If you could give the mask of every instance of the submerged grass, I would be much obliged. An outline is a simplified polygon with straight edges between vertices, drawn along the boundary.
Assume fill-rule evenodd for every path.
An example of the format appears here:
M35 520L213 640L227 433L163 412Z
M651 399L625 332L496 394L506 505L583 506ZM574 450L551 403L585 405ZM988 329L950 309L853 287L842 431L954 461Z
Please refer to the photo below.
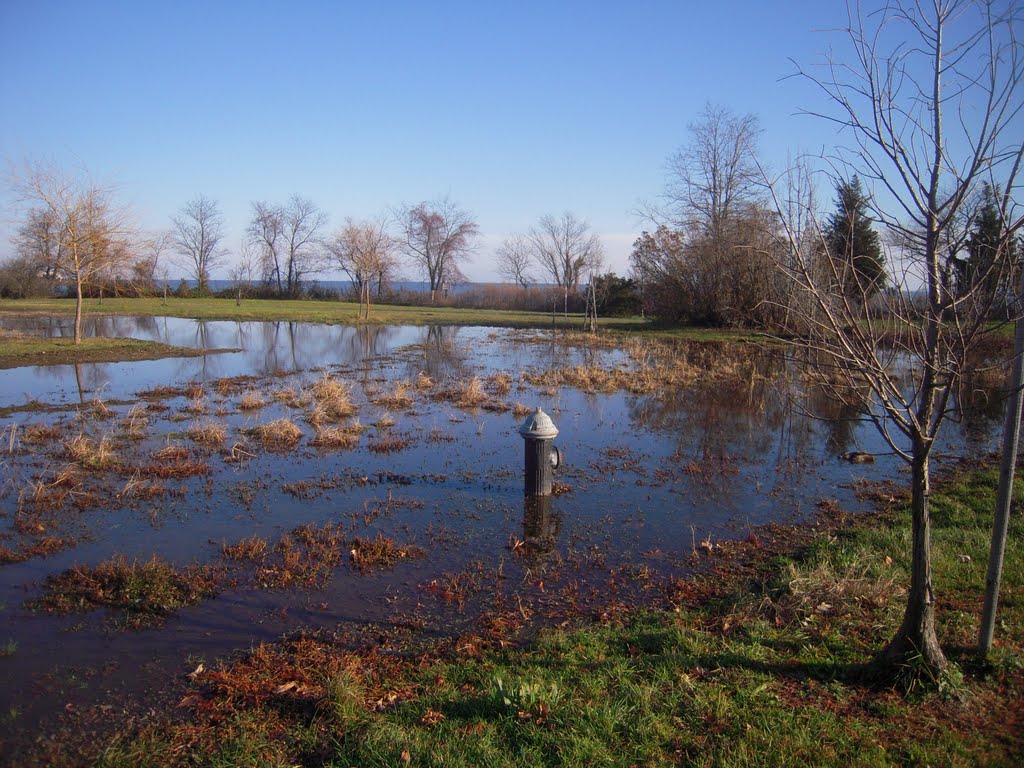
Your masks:
M197 678L183 704L192 712L186 723L172 716L127 734L104 751L103 766L135 765L140 757L161 765L270 764L468 766L693 765L697 766L1018 765L1024 756L1024 712L1019 705L1024 681L1024 524L1018 515L1012 522L996 648L988 665L972 658L997 473L988 468L957 473L935 487L935 574L941 638L950 656L966 673L957 697L924 692L909 696L863 683L858 670L898 627L908 570L909 532L907 504L851 526L802 538L810 544L781 559L753 535L740 547L723 544L704 556L712 572L667 588L669 611L607 610L602 624L546 631L524 648L471 635L417 654L385 654L372 643L353 649L325 635L303 635L258 649ZM756 555L744 564L726 556L740 548Z
M158 622L181 607L196 603L216 592L216 572L212 567L194 565L180 570L155 556L146 562L130 561L121 555L93 566L76 566L45 581L43 597L30 605L50 612L59 614L105 607L120 611L129 626L142 626Z

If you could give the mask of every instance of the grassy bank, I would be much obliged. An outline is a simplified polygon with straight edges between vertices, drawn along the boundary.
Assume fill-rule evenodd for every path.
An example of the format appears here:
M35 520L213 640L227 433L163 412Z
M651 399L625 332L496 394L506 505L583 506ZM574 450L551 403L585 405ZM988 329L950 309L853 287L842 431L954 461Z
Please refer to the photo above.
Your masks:
M166 316L213 320L310 322L332 324L359 324L364 322L358 316L358 305L350 302L330 302L307 300L243 300L239 306L231 299L169 297L166 302L159 298L112 298L85 300L84 311L88 314ZM384 325L454 325L523 328L583 328L583 316L530 312L432 307L382 305L373 305L368 323ZM703 341L740 340L755 338L750 332L695 328L661 330L642 318L599 318L599 327L610 330ZM0 300L0 313L72 314L75 302L70 299L26 299L22 300Z
M41 338L18 335L0 334L0 369L11 368L28 365L52 365L158 359L168 357L187 357L207 354L211 351L171 346L162 343L122 338L84 338L78 346L69 338Z
M713 573L702 580L665 585L668 610L631 613L609 611L588 627L548 630L526 648L512 648L485 631L420 653L384 654L372 646L354 650L326 634L296 636L193 675L176 712L126 730L101 753L100 765L444 765L448 766L627 765L1016 765L1024 756L1024 708L1024 525L1018 515L1012 522L995 650L990 665L979 664L973 657L997 474L986 466L955 472L935 488L935 564L941 640L964 674L963 682L938 692L899 693L870 686L861 675L862 666L895 630L900 618L908 565L909 535L907 503L899 498L875 518L803 539L811 542L785 557L759 557L756 537L747 543L746 566L722 553ZM56 763L75 761L51 742Z
M359 324L358 305L351 302L331 302L308 300L244 300L238 305L231 299L169 297L165 302L160 298L109 298L84 301L84 312L92 314L103 314L182 317L215 320L278 320L335 324ZM450 307L424 307L373 305L368 322L375 324L400 325L481 325L511 327L551 327L552 314L513 311L462 309ZM0 312L73 313L74 301L70 299L27 299L23 300L0 300ZM555 314L553 323L560 327L581 327L583 316ZM619 327L643 326L642 319L618 319L601 321Z

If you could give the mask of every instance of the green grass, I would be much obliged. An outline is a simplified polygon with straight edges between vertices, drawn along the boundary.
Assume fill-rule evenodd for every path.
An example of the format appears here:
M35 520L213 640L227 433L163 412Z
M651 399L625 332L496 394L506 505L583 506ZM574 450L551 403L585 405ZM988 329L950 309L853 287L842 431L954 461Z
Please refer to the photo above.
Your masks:
M84 338L77 346L70 338L43 338L15 335L0 335L0 369L31 365L48 365L154 359L169 357L185 357L205 354L210 351L177 347L155 342L124 338Z
M93 299L83 302L86 313L155 316L169 316L224 320L284 320L338 324L359 324L358 305L351 302L332 302L308 300L242 300L240 307L231 299L169 297L165 302L160 298L106 298L101 303ZM440 306L434 307L395 306L382 304L372 306L369 323L399 325L479 325L513 327L551 327L553 316L549 313L467 309ZM26 299L22 300L0 300L0 312L20 312L73 313L74 301L70 299ZM611 318L601 320L602 325L626 328L646 325L640 318ZM583 316L556 314L553 321L560 327L581 327Z
M950 658L966 672L961 686L950 695L922 692L909 696L867 685L859 672L899 624L907 574L908 512L905 508L817 539L800 552L764 565L752 580L736 581L714 598L670 612L640 611L622 624L547 631L527 648L463 653L458 643L438 654L400 659L372 651L346 651L309 637L261 647L246 658L220 668L213 683L196 684L205 697L186 726L167 721L115 741L105 750L101 765L169 764L207 765L452 766L742 766L1015 765L1024 754L1018 707L1024 684L1024 520L1014 518L1007 553L997 646L990 665L977 664L973 655L994 498L994 469L956 473L935 487L935 572L941 638ZM283 681L302 682L272 694Z
M216 320L259 321L281 320L333 324L361 324L357 304L349 302L331 302L307 300L266 300L244 299L238 307L233 299L168 297L166 304L162 298L105 298L101 303L96 299L84 300L85 313L121 315L166 316ZM381 304L372 306L369 323L385 325L453 325L525 328L581 328L585 319L579 314L562 315L539 312L469 309L440 306L434 307L399 306ZM599 327L609 330L699 341L727 341L748 340L761 337L750 332L700 328L663 329L640 317L623 318L599 318ZM74 310L74 301L69 299L0 300L0 312L24 313L71 314Z

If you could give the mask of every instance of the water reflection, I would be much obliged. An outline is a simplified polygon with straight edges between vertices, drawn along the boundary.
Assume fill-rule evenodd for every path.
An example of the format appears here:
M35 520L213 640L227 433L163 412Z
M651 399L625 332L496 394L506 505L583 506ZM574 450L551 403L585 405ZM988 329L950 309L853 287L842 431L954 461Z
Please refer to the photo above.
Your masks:
M283 321L267 322L214 321L164 317L87 317L83 322L84 335L129 337L196 349L233 349L241 351L193 357L122 363L93 363L76 366L37 366L0 371L0 408L30 400L64 404L89 398L102 391L104 397L125 398L154 386L243 375L268 375L334 365L347 366L362 365L364 361L386 355L399 346L431 340L430 348L452 348L450 329L383 326L333 326ZM53 337L70 336L73 331L71 319L60 317L0 317L4 328Z
M523 543L524 557L528 564L536 566L548 561L554 553L562 523L561 515L552 508L552 496L526 496L523 503Z

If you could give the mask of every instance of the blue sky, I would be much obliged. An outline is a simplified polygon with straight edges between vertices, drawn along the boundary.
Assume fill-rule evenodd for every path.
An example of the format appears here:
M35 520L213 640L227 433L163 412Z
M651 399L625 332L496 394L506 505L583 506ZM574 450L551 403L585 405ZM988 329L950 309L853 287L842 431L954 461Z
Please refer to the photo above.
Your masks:
M833 128L797 113L801 107L821 107L820 99L804 81L782 78L794 70L789 58L809 64L836 38L820 31L840 24L846 12L839 2L467 2L191 2L0 0L0 155L10 164L33 158L86 167L94 177L115 183L145 229L166 228L177 208L199 193L218 199L226 217L228 247L236 251L254 200L286 201L293 192L310 198L330 214L332 227L348 216L367 217L396 205L447 196L477 216L483 237L467 273L473 280L495 279L492 250L507 234L527 230L542 214L571 210L603 237L610 268L624 275L631 242L644 225L633 212L643 200L655 200L665 184L664 160L687 140L686 128L709 101L759 115L764 131L760 153L768 163L782 167L789 153L817 150L836 141ZM7 240L18 213L5 186L0 257L9 251Z

